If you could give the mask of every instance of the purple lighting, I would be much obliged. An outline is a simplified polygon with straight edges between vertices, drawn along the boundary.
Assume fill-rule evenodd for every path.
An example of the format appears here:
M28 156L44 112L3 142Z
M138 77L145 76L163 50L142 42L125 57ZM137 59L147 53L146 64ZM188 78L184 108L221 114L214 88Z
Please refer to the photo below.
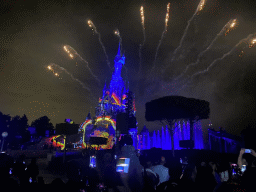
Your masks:
M162 126L161 132L160 130L156 131L153 131L151 138L149 132L145 126L144 126L143 130L141 133L141 137L137 137L142 139L141 142L142 144L140 149L149 149L153 147L160 148L164 150L170 150L172 149L171 142L171 135L167 125L165 129ZM182 149L179 145L180 140L189 140L190 138L190 125L189 121L179 121L175 123L174 128L174 146L175 150L179 150ZM194 123L194 149L203 149L203 135L202 131L201 122L199 121Z

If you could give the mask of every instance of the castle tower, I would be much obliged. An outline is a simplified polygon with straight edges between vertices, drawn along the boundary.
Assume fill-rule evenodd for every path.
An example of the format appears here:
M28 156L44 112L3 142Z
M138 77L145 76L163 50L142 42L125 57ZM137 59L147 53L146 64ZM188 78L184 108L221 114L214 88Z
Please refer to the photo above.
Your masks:
M125 56L121 54L120 45L119 43L119 47L118 52L115 58L114 63L115 63L114 68L115 68L114 70L110 84L110 95L112 96L113 94L118 97L121 102L123 92L126 92L125 84L121 76L122 67L125 63Z

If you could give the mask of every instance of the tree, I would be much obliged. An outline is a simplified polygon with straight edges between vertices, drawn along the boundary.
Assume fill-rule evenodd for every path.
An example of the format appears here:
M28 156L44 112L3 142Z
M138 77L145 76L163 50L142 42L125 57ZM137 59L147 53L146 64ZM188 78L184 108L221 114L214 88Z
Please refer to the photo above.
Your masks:
M51 132L54 128L53 124L51 123L49 118L46 116L42 116L44 117L41 117L37 119L31 123L31 127L35 127L36 129L37 135L39 136L43 136L44 138L45 134L45 131L48 130Z
M0 131L1 133L6 131L7 132L8 132L9 126L11 120L11 116L10 115L6 115L1 112L0 113Z
M190 120L190 140L193 141L193 126L194 120L206 119L209 118L210 109L209 106L209 102L202 100L192 98L188 98L180 96L169 96L161 98L160 98L146 103L146 112L145 117L147 121L159 121L164 122L169 125L169 129L171 134L172 145L173 155L174 157L174 152L173 125L176 119L186 119Z

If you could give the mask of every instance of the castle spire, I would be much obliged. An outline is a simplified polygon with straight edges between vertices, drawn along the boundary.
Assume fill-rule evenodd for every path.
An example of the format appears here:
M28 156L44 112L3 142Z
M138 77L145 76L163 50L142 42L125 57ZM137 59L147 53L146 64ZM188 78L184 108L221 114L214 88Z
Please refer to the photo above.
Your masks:
M122 56L121 53L121 48L120 43L119 41L119 46L117 56Z

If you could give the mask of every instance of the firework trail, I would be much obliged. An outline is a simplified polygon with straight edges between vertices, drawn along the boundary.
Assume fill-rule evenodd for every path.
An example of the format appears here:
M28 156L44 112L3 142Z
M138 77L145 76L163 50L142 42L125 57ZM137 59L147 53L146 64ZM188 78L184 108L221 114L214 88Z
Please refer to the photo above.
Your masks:
M57 68L58 68L63 71L70 76L73 80L78 82L83 88L89 91L91 90L83 84L85 83L83 83L79 80L75 78L72 74L68 72L65 68L61 67L58 65L54 63L51 63L47 68L52 71L55 75L55 76L59 76L59 74L54 72L52 65L53 66Z
M154 61L154 64L152 68L151 72L154 70L155 66L155 64L158 52L164 36L167 31L169 17L170 3L167 4L167 9L165 21L165 28L162 34L161 38L157 47Z
M223 33L228 31L235 26L236 22L236 19L233 20L233 19L229 21L222 29L217 35L215 38L207 48L198 55L197 60L195 63L192 63L188 65L182 74L175 79L176 80L180 79L187 71L189 68L190 67L194 65L196 65L200 62L200 58L202 57L204 53L208 51L208 50L212 48L213 45L219 37L223 35Z
M97 30L95 26L91 20L88 20L88 24L91 29L98 35L99 39L98 39L103 49L105 56L107 60L106 59L109 68L111 69L109 60L108 56L106 52L105 46L103 44L101 40L101 36L99 32Z
M235 51L235 50L239 45L245 41L247 42L248 40L252 39L253 34L250 34L248 37L243 39L239 41L240 42L236 44L229 52L225 54L220 58L215 59L206 70L200 71L196 73L191 76L191 80L196 76L200 74L203 74L209 71L209 69L213 67L216 62L222 60L226 57L228 56ZM255 43L256 43L256 39L253 39L250 45L249 46Z
M69 54L69 55L73 60L76 56L77 57L85 63L86 63L86 66L89 70L92 76L100 83L100 81L97 77L92 71L89 66L89 63L80 56L75 50L75 49L68 45L66 45L63 47L65 51Z
M117 28L114 32L115 34L119 39L120 48L121 50L120 51L122 52L122 39L120 35L120 33L118 29Z
M181 47L183 43L185 36L187 35L188 29L192 20L193 20L196 15L197 15L202 11L205 4L205 0L201 0L195 12L191 18L188 22L188 24L185 29L184 33L182 37L179 45L175 50L173 54L173 56L171 60L171 62L173 62L175 58L175 56L177 52Z
M144 18L145 20L144 14L144 10L143 6L141 6L140 11L141 17L141 21L143 33L143 42L144 43L140 44L139 53L139 60L140 58L139 66L138 75L140 74L141 68L141 56L142 58L141 54L141 50L145 43L146 37L145 33Z

